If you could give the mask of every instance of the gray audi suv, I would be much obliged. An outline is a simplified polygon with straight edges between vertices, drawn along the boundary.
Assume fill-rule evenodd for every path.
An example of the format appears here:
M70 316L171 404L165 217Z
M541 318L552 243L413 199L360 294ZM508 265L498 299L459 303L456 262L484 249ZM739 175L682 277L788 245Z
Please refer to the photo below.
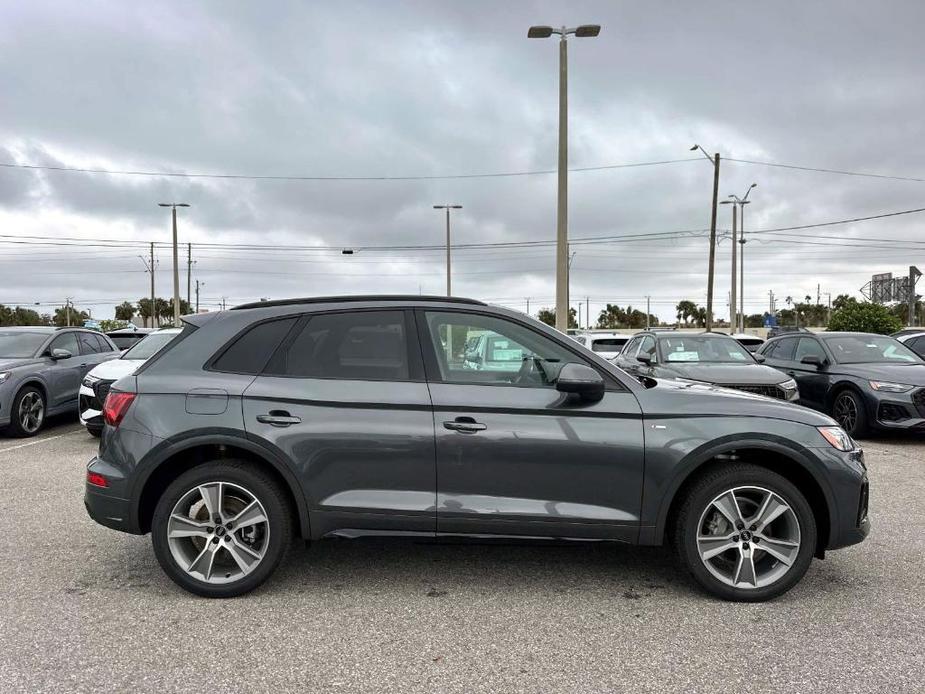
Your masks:
M522 314L472 300L413 296L354 296L259 302L216 313L187 316L181 335L132 374L116 381L106 399L99 452L86 467L85 505L90 515L102 525L134 534L151 533L155 555L168 576L186 590L208 597L230 597L255 589L275 571L295 534L305 540L366 535L511 537L610 541L647 545L671 544L683 565L703 588L725 600L760 601L778 596L798 582L815 556L862 541L869 532L867 476L862 452L828 415L748 393L659 379L638 380L558 332ZM491 370L466 354L477 337L488 335L495 343Z

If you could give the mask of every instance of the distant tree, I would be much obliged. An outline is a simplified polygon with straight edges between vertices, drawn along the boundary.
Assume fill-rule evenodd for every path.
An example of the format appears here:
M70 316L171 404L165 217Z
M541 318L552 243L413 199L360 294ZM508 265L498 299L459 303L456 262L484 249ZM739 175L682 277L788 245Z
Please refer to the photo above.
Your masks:
M753 314L751 315L747 315L745 321L745 326L748 328L758 328L763 327L765 318L764 314Z
M841 294L836 297L832 302L832 307L835 311L839 310L843 308L847 305L851 303L858 303L856 298L850 296L846 294Z
M846 303L844 307L834 312L827 328L832 331L869 332L883 334L889 334L902 328L903 322L898 318L885 306L869 302L859 302L855 301Z
M142 318L144 327L155 327L155 317L152 308L152 303L150 298L140 298L137 303L137 313Z
M90 317L88 311L81 311L72 306L56 307L53 320L55 326L61 327L69 325L74 326L79 326Z
M136 306L130 302L125 301L115 307L115 319L122 321L131 321L136 312Z
M537 317L540 321L555 328L555 309L543 308L538 312ZM578 328L577 317L577 312L575 308L569 308L568 327L571 328Z
M131 324L125 320L118 320L104 319L99 321L100 329L101 332L108 332L128 327Z
M694 302L687 300L682 300L676 305L676 310L678 321L687 324L691 318L697 319L699 315L699 311L698 307Z
M18 306L13 308L0 304L0 326L30 326L47 325L46 319L38 314L35 310Z
M625 312L620 306L607 303L605 310L601 310L597 320L596 327L602 329L613 329L625 327L627 317Z

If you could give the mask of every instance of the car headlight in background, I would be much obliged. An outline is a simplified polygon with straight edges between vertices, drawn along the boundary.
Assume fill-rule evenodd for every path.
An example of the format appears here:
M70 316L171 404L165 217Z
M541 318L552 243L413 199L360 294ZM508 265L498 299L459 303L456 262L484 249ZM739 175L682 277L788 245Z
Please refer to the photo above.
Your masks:
M839 426L826 426L817 428L820 433L830 445L838 450L846 452L854 449L855 445L850 436Z
M11 377L12 373L12 372L7 371L9 372L0 372L0 384L4 383L7 380Z
M911 385L889 382L870 380L869 385L875 390L883 392L902 393L910 390L915 386Z
M789 379L778 384L779 388L784 391L786 401L787 400L795 400L798 396L798 385L794 379Z
M95 376L89 374L84 377L81 384L92 389L93 385L101 379Z

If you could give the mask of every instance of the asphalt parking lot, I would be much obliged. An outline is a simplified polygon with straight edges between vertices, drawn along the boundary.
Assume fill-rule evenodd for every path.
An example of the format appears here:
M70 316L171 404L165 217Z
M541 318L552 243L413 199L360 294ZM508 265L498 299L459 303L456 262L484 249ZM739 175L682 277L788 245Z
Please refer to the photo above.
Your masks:
M802 584L774 603L756 605L722 603L700 594L675 567L667 551L606 545L427 544L389 541L331 541L293 548L283 569L257 593L230 601L208 601L185 594L162 574L146 537L127 536L95 525L82 506L83 469L98 443L70 421L58 423L34 440L0 439L0 586L0 691L210 691L569 692L922 691L925 644L925 444L908 438L865 442L872 483L872 533L867 542L815 561Z

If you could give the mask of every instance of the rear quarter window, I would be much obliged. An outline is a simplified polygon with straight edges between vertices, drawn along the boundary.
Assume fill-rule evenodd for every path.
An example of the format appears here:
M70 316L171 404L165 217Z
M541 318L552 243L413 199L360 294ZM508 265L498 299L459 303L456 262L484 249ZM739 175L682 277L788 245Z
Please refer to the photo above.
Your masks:
M252 326L236 338L211 362L210 370L256 375L262 372L270 358L296 322L296 317L266 321Z

